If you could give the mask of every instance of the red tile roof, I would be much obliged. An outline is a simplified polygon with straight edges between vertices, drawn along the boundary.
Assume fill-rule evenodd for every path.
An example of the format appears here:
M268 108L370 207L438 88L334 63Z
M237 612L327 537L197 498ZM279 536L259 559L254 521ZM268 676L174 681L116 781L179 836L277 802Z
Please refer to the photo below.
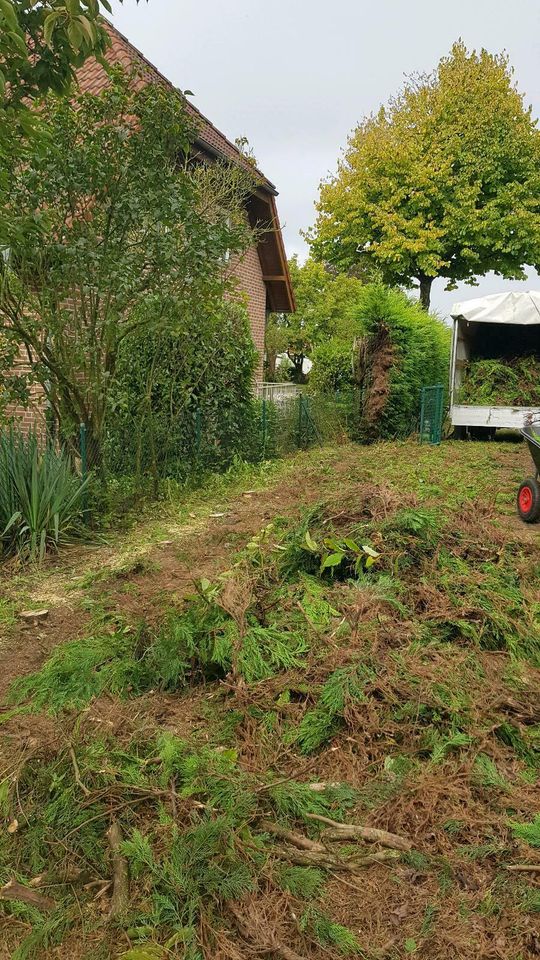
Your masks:
M271 310L277 312L293 312L295 306L284 244L275 199L277 192L274 186L256 167L255 172L258 178L257 187L248 205L251 224L264 227L264 235L258 244L258 252ZM134 66L140 68L141 84L153 82L162 83L173 89L173 85L114 26L105 20L111 43L104 57L110 65L121 65L127 70L132 70ZM238 162L253 172L253 166L240 150L205 117L186 97L187 110L196 120L199 131L196 144L201 152ZM98 94L106 88L109 82L106 70L95 58L89 58L77 72L78 83L83 92Z
M121 66L130 71L134 66L141 69L142 83L155 82L163 83L172 89L176 89L170 81L135 47L109 22L105 20L105 26L112 42L104 55L109 64ZM185 100L189 114L196 119L199 133L196 144L204 150L205 145L210 148L210 152L216 151L224 157L244 164L252 171L253 167L238 148L207 119L186 97ZM77 78L81 91L97 95L108 86L108 76L103 66L94 58L89 58L77 72ZM262 188L276 194L275 187L264 175L261 171L255 168Z

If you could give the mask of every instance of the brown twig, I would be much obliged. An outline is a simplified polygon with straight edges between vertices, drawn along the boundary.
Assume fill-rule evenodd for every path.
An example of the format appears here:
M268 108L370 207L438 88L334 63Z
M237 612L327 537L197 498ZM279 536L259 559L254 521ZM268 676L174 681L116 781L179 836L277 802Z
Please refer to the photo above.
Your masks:
M391 849L406 852L412 850L413 846L412 842L406 838L388 832L383 830L356 825L342 824L320 815L314 814L307 814L308 818L329 826L331 829L324 832L323 839L330 841L340 841L350 839L359 839L380 844Z
M0 900L16 900L34 907L41 911L49 912L55 909L57 905L54 900L14 880L10 880L7 884L0 889Z
M302 835L289 830L279 825L269 821L261 821L260 826L262 830L286 841L296 847L302 850L311 851L315 853L326 853L325 846Z
M69 754L71 759L74 772L75 780L77 784L85 795L86 797L90 796L91 792L82 781L75 753L73 748L70 744L69 749Z
M274 851L280 858L302 866L314 866L332 872L343 872L355 874L359 873L359 868L380 862L394 861L397 857L397 852L391 850L381 851L361 857L345 859L327 852L320 852L287 846L279 847L275 846Z
M535 864L506 864L504 868L508 871L517 872L540 872L540 863Z

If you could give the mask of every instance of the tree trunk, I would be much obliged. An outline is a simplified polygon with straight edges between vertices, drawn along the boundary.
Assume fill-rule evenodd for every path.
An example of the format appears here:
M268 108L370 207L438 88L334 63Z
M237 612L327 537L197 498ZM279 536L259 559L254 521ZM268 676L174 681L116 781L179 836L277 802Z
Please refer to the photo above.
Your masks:
M421 276L419 277L420 291L420 302L423 308L427 311L429 310L431 297L431 289L434 277Z
M292 353L288 351L287 355L293 366L292 381L298 384L301 384L305 382L305 377L303 373L303 367L305 356L303 353Z
M266 379L271 382L274 382L276 374L277 354L275 351L267 351L266 356Z

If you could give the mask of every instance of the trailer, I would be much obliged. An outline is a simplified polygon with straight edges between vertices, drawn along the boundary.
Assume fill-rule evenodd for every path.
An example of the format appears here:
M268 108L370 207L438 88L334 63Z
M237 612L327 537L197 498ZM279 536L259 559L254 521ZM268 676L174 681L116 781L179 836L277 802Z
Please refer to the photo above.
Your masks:
M497 360L534 353L540 357L540 292L529 292L523 293L509 292L456 303L452 309L453 331L450 371L450 418L456 436L472 435L477 437L493 435L498 428L521 430L530 419L540 414L540 409L522 406L512 407L464 404L459 400L464 373L470 361L476 359L493 359Z

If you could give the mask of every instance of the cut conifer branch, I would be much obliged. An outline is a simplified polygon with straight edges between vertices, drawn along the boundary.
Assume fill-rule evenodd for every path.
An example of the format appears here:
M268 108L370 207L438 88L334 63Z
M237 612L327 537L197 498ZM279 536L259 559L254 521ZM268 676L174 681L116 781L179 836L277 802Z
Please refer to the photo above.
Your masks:
M317 814L307 814L307 818L324 824L331 828L323 832L322 839L331 842L338 841L344 841L348 839L361 839L367 842L378 843L382 846L395 850L407 852L413 849L413 844L409 839L380 829L361 826L362 825L343 824Z

